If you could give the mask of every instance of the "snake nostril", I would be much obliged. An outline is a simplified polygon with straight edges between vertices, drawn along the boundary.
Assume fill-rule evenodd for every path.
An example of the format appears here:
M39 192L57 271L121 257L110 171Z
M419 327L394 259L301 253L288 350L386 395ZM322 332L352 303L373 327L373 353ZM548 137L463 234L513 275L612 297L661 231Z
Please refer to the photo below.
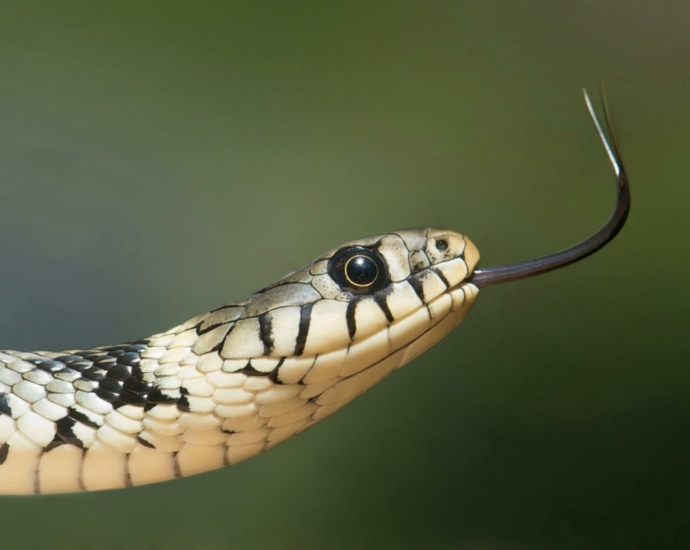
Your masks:
M436 240L435 244L437 249L441 251L445 251L448 247L448 243L446 240L440 239L442 240Z

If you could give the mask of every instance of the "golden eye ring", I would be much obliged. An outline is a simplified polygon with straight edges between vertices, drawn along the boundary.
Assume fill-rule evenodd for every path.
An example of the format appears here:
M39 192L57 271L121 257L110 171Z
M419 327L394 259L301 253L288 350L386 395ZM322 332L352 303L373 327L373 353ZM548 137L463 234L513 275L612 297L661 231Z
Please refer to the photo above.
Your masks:
M344 265L343 272L346 279L350 284L357 288L363 289L369 287L376 282L379 272L376 263L369 257L365 255L359 254L349 258Z

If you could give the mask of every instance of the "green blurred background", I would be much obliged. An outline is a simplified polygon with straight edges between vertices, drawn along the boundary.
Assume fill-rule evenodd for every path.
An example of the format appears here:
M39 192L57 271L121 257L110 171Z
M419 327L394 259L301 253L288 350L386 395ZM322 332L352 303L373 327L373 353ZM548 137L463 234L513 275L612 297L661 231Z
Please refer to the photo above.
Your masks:
M483 1L215 2L51 1L3 1L0 16L0 223L2 306L0 347L15 349L61 349L113 343L151 334L259 288L343 241L400 227L444 226L466 233L479 245L485 266L533 257L567 246L600 226L613 206L613 175L584 108L579 88L606 82L633 188L633 215L620 237L602 253L558 273L485 290L467 321L441 344L322 424L277 449L233 468L165 484L108 493L26 498L0 497L2 548L147 549L429 548L474 550L690 548L690 472L688 204L690 5L687 1Z

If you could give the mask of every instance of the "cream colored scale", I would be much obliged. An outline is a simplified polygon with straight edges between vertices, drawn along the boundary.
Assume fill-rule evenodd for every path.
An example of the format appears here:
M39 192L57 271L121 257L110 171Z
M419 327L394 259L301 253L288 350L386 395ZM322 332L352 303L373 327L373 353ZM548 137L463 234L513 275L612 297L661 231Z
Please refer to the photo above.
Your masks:
M169 331L135 343L83 351L25 353L8 351L0 353L0 492L8 494L48 493L119 488L156 482L191 475L234 464L273 447L317 423L438 342L463 319L475 301L480 287L521 278L567 265L602 247L622 226L630 204L627 182L616 146L611 148L592 113L617 174L619 198L615 214L597 234L565 251L529 262L476 271L479 253L469 238L448 230L426 228L398 231L344 244L256 294L193 319Z

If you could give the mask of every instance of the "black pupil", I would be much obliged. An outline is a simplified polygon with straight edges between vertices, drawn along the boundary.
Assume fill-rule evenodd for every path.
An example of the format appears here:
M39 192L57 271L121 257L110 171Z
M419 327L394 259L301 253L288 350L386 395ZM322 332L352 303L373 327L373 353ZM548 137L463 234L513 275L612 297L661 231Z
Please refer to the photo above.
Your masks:
M357 286L363 287L371 285L376 279L378 275L378 268L372 259L362 255L357 255L350 259L345 266L345 274L348 280L353 284Z
M438 240L437 242L436 240L436 245L437 249L442 251L447 249L448 248L448 244L447 241L443 240Z

